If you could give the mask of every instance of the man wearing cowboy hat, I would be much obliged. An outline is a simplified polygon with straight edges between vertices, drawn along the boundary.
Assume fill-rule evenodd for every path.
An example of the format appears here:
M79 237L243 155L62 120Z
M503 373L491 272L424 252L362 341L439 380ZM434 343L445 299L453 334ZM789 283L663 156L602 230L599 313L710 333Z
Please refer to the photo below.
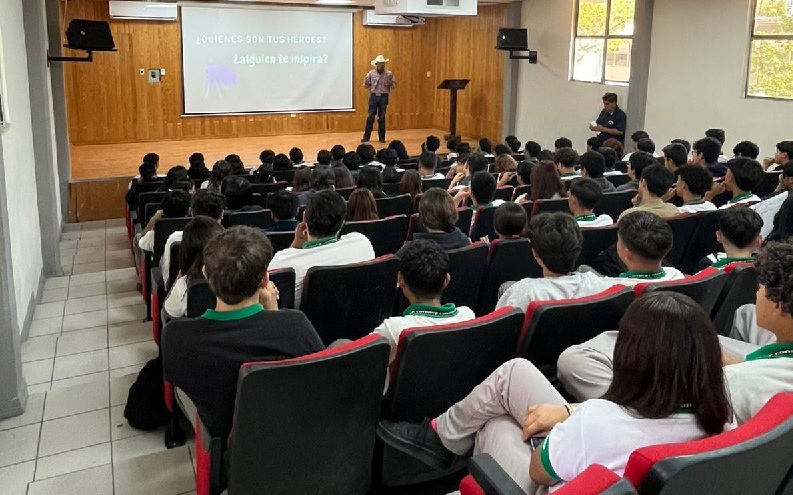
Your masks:
M376 114L378 118L378 133L380 142L385 144L386 123L385 116L389 93L396 87L396 81L391 71L385 69L385 63L390 62L381 54L371 61L371 65L375 67L366 76L364 80L364 85L370 92L368 107L368 115L364 134L361 142L369 142Z

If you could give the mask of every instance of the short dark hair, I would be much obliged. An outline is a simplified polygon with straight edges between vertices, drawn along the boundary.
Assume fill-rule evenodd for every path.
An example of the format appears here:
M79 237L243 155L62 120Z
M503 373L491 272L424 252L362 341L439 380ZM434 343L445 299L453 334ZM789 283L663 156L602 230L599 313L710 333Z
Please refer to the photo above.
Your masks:
M155 167L158 165L160 158L158 154L153 152L151 152L144 155L142 161L144 163L149 163L155 165Z
M714 128L706 130L705 135L706 137L710 137L715 139L723 145L726 139L725 131L723 129Z
M602 178L606 168L605 160L603 155L596 151L589 151L580 156L580 164L582 169L586 170L590 178Z
M150 162L144 162L138 167L139 174L142 180L146 181L155 179L157 175L157 170L155 164Z
M684 165L677 169L679 179L683 181L691 192L693 194L697 196L703 196L712 188L712 176L708 170L702 167L695 165Z
M531 218L529 226L529 234L533 251L547 269L556 274L565 274L573 271L581 251L583 236L577 223L571 215L560 212L542 213Z
M329 190L324 190L316 193L310 196L305 213L306 224L311 235L317 237L332 237L336 235L341 228L346 218L347 207L344 200L337 192Z
M733 155L741 157L747 157L752 159L756 159L759 155L760 151L758 146L756 143L749 141L742 141L737 143L733 149Z
M459 139L455 137L452 137L446 141L446 145L448 150L452 152L456 152L457 151L457 147L460 143Z
M418 163L419 167L425 169L435 171L437 164L437 156L434 152L426 151L421 153L419 157Z
M522 144L516 137L512 136L511 135L511 139L506 139L505 141L513 153L517 153L520 151L521 145Z
M608 92L603 95L602 100L603 101L609 103L617 103L618 99L618 95L616 93Z
M259 159L262 164L273 164L275 160L276 155L274 151L270 149L265 149L259 154Z
M440 140L436 135L431 135L426 138L426 151L436 152L440 147Z
M202 270L204 264L203 259L203 251L206 243L217 235L223 231L223 227L215 220L205 216L198 216L189 221L185 226L183 230L183 234L179 250L179 255L178 262L181 273L191 279L203 277Z
M787 154L789 159L793 159L793 140L785 140L787 141L782 141L776 144L776 148L781 152Z
M489 139L485 138L483 138L479 140L479 149L484 153L492 153L492 144Z
M361 160L361 165L365 165L369 163L374 160L375 154L375 150L371 145L367 144L361 144L356 148L356 152L359 156Z
M332 167L334 178L334 184L335 188L341 189L348 188L355 186L355 182L351 173L349 169L346 165L343 164Z
M630 251L647 261L661 261L671 249L673 244L673 236L671 228L666 221L657 215L646 211L636 211L625 215L618 223L618 238Z
M654 141L649 138L641 138L637 143L637 150L644 151L650 153L654 153L656 148Z
M234 176L225 178L221 185L221 192L226 198L226 207L230 210L238 210L245 206L253 204L253 192L252 187L249 181L240 177Z
M313 170L312 168L305 166L299 168L295 170L293 178L292 191L296 193L303 192L310 189ZM328 166L322 166L320 167L331 168Z
M549 161L553 162L554 158L554 151L553 151L547 149L543 149L545 150L541 150L537 157L538 161L540 162L545 161Z
M273 249L269 240L259 229L247 226L234 226L222 232L208 242L204 249L204 264L208 283L214 294L226 304L233 305L253 296L258 292L261 282L267 274L267 269L273 256Z
M180 180L189 180L189 176L187 170L184 166L179 165L170 168L166 174L164 181L164 185L166 189L173 189L176 182Z
M721 153L721 143L717 140L711 137L708 137L698 140L693 143L693 150L702 154L707 163L712 163L716 161Z
M457 146L456 150L458 154L462 156L465 155L472 153L472 150L469 142L462 142L457 145Z
M190 209L193 217L200 216L206 216L218 220L222 218L225 208L225 197L218 192L209 190L200 190L193 196Z
M793 316L793 244L780 242L768 242L757 256L755 265L758 275L758 281L765 289L766 297L771 301L780 305L781 310Z
M649 134L645 131L641 130L638 130L631 134L631 140L637 143L642 139L649 138Z
M618 160L618 156L616 151L612 148L600 146L597 151L603 156L604 160L605 170L608 171L613 171L615 165Z
M341 145L337 144L332 147L330 151L334 160L341 160L346 152L345 148Z
M665 195L673 185L675 180L674 174L665 168L663 165L655 164L644 169L641 175L641 180L645 181L648 191L654 195L660 197Z
M603 192L602 187L595 181L589 178L575 178L570 185L569 194L577 199L578 203L585 209L590 210L594 209L602 198Z
M296 195L284 189L281 189L268 195L266 203L267 207L271 212L272 217L277 221L284 220L294 219L297 215L299 208L299 201Z
M291 161L287 155L282 153L278 153L274 158L273 167L274 170L279 171L290 170L292 169L292 165Z
M300 148L296 147L292 147L289 151L289 157L293 164L298 164L302 162L304 158L303 152Z
M382 150L381 159L382 163L386 166L396 166L399 160L397 152L394 149L388 148Z
M472 198L475 199L478 204L482 205L492 202L496 188L496 180L488 171L478 171L472 175L470 186L470 190Z
M642 178L642 171L646 168L655 164L657 164L655 158L649 153L642 151L638 151L631 154L629 158L629 163L631 168L634 172L637 181Z
M722 370L722 353L713 323L697 302L682 294L660 291L643 295L630 304L620 322L613 360L614 375L611 383L603 398L631 411L644 418L655 419L668 417L678 412L683 404L690 405L700 427L708 434L720 434L733 415Z
M179 218L187 216L190 206L190 195L185 191L178 189L176 189L166 192L161 202L161 208L165 216L169 218Z
M508 237L521 236L525 235L528 224L528 216L526 210L521 206L512 202L505 202L497 207L494 213L493 227L496 233L501 236Z
M331 152L325 149L323 149L318 151L316 161L317 159L317 164L322 165L330 165L333 158Z
M362 162L361 158L355 151L351 151L346 153L342 159L342 164L346 166L350 170L358 170Z
M686 149L682 144L678 143L672 143L662 148L663 155L668 159L672 161L677 167L681 167L687 163L688 153Z
M564 137L560 137L554 141L554 146L556 149L565 148L572 148L572 141L568 138Z
M746 248L758 237L763 226L763 219L756 211L750 208L728 208L717 211L718 228L723 238L736 247L740 249Z
M793 160L791 160L782 165L782 176L786 178L788 178L793 177Z
M528 156L527 157L537 158L540 153L542 149L540 144L534 141L527 141L524 146L525 151Z
M315 166L311 172L310 185L312 189L319 190L329 189L335 185L335 175L331 167L327 166Z
M441 230L445 232L450 232L455 229L458 218L458 214L452 198L447 191L441 188L433 187L423 193L419 202L418 211L421 222L426 228L436 230Z
M683 145L685 148L687 153L691 151L691 143L687 140L680 138L676 138L671 141L671 143L677 143Z
M762 182L764 177L764 171L761 165L755 160L748 158L741 157L729 160L725 166L731 171L736 185L743 191L752 191L758 187Z
M575 167L578 162L579 155L576 151L569 147L565 147L557 150L554 155L554 162L562 165L567 168Z
M507 155L511 154L511 148L508 146L504 144L498 143L494 148L494 155L499 156L503 154Z
M416 240L409 243L400 250L399 263L399 272L408 288L418 297L425 299L440 297L443 291L449 269L449 255L436 242L429 240Z
M373 192L377 192L382 191L383 179L382 173L378 166L366 166L359 169L356 182L356 186L360 188L366 188Z
M401 140L393 140L388 144L388 148L393 149L397 154L399 160L409 159L409 155L404 144Z
M530 184L531 172L534 165L529 162L523 161L518 163L516 171L517 176L521 179L522 183L527 185Z
M235 154L229 154L223 159L231 165L232 170L232 174L237 175L241 175L246 173L243 163L239 155Z
M466 162L466 166L468 167L469 173L472 177L475 174L480 171L487 171L489 165L487 160L484 156L476 154L471 154Z
M595 150L602 146L602 141L600 138L596 137L591 137L587 139L586 144L591 148Z
M188 161L192 167L193 166L204 165L205 163L205 159L203 154L199 152L194 152L196 153L193 153L189 156Z

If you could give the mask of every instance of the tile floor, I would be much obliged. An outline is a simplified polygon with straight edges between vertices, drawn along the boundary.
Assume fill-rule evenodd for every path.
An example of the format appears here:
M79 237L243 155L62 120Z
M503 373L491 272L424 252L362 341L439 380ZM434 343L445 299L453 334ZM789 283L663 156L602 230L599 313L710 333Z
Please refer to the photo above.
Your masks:
M128 391L142 365L158 354L151 337L151 323L144 322L145 310L140 293L136 292L136 275L123 221L116 220L66 225L60 245L61 257L67 276L47 279L41 303L37 306L29 338L22 346L23 371L29 388L28 407L22 416L0 421L0 492L4 495L144 495L177 495L194 493L194 464L191 444L171 450L164 449L163 430L144 432L130 428L122 415Z

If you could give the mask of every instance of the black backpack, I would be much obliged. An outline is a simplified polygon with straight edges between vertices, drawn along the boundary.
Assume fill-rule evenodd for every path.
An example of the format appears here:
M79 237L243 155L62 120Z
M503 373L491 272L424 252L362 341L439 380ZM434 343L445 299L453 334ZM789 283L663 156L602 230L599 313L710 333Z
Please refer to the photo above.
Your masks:
M156 429L170 422L171 414L165 405L164 394L162 363L161 358L157 357L146 363L139 373L135 382L130 388L126 405L124 411L124 416L128 421L129 425L134 428L147 431Z

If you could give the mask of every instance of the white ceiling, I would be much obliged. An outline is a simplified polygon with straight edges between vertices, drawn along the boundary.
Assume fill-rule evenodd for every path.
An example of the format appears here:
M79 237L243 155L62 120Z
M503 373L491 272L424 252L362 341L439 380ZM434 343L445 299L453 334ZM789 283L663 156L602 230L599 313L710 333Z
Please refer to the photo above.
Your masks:
M374 7L374 0L268 0L265 2L258 0L227 0L224 2L218 2L215 0L190 0L193 1L199 1L207 3L254 3L285 4L308 5L338 5L345 6L368 7ZM484 4L503 3L507 3L520 0L488 0L479 3Z

